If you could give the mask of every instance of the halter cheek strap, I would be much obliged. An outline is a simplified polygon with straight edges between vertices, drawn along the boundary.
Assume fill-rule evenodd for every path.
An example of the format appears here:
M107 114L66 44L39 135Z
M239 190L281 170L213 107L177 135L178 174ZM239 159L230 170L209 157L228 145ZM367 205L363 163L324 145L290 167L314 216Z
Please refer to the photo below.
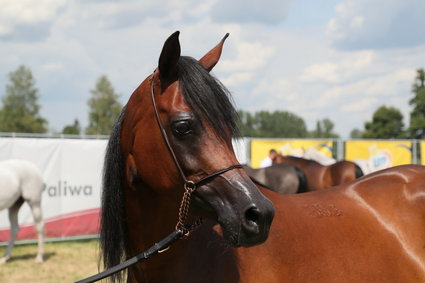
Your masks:
M168 138L168 136L162 123L159 115L154 94L154 73L153 73L150 80L151 94L152 103L157 123L164 141L168 150L171 155L176 166L182 179L183 179L185 183L189 183L178 161L175 153Z
M201 222L200 218L194 224L189 226L190 228L184 223L187 217L189 209L190 204L190 200L191 194L195 191L197 187L204 185L216 177L228 171L239 168L243 168L241 164L236 164L219 170L205 176L203 178L196 182L187 179L172 147L167 134L160 118L155 99L154 90L154 79L155 73L153 73L150 79L151 92L151 96L152 102L157 123L166 146L176 166L181 177L184 182L184 189L185 189L179 211L179 219L176 225L176 229L180 229L184 231L185 235L188 235L189 232L197 227Z

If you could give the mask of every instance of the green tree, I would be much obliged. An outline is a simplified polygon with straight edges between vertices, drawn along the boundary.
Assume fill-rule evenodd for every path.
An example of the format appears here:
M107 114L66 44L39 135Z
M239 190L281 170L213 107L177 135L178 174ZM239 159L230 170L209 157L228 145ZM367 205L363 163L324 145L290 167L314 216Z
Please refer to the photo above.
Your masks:
M16 71L9 73L10 84L6 85L6 94L2 99L2 107L0 110L0 131L7 132L34 133L45 133L47 130L47 121L39 115L40 106L38 103L38 90L35 86L35 80L30 69L22 65Z
M260 111L253 114L241 111L238 112L241 118L241 123L240 127L242 136L261 137L307 137L307 129L304 120L295 114L285 111L276 111L272 112L264 111Z
M89 112L89 125L86 130L86 134L100 134L105 135L109 134L117 116L118 116L121 110L122 106L120 102L118 101L119 95L115 93L114 89L106 76L101 76L97 81L95 89L91 91L92 97L88 100Z
M81 132L81 128L78 120L76 119L75 118L73 125L68 125L63 128L62 133L64 134L75 135L79 135Z
M372 121L365 123L365 130L362 135L363 138L380 138L384 139L395 138L401 138L404 136L403 127L403 116L399 110L393 107L380 106L374 113L373 116Z
M361 138L363 133L362 132L362 131L356 128L354 129L350 132L350 138L357 139Z
M315 138L337 138L340 136L339 135L333 132L334 124L330 119L326 118L320 121L319 119L316 123L316 128L315 130L311 132L311 136Z
M239 128L241 136L249 137L253 137L256 136L256 130L254 129L255 119L254 115L249 112L247 112L240 110L238 113L240 119L239 121L240 123Z
M424 69L418 69L414 83L412 87L412 92L414 93L414 97L408 102L413 108L410 114L410 126L408 131L410 138L421 139L425 139L425 73Z

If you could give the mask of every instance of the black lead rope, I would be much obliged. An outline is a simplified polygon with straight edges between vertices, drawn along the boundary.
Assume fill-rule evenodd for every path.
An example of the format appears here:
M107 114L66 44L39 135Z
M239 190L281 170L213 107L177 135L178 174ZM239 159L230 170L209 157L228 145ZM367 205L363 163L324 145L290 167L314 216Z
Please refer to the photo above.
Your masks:
M84 279L74 282L77 283L90 283L95 282L110 276L123 270L135 264L143 261L149 258L154 255L166 250L175 242L187 236L187 233L195 228L200 225L199 220L192 225L179 228L179 224L175 231L170 234L165 238L159 242L154 244L152 247L136 256L133 257L109 269ZM194 188L201 186L206 183L213 178L226 172L238 168L243 168L242 165L237 164L223 169L206 176L194 184Z
M95 282L110 276L127 268L139 262L141 262L160 252L165 250L172 244L184 236L183 230L177 229L165 238L159 242L154 244L152 247L140 254L129 259L122 263L100 273L81 280L74 283L90 283Z

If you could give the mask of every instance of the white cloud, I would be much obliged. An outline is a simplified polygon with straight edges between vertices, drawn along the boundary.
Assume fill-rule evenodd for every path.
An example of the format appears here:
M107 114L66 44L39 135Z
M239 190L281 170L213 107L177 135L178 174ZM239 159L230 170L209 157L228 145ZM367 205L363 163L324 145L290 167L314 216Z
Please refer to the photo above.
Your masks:
M265 45L259 42L252 42L238 41L237 40L232 42L235 46L236 57L231 57L227 56L219 63L219 71L226 74L227 78L223 79L223 83L230 87L241 85L253 79L258 70L265 66L275 52L274 48L265 46Z
M364 97L355 102L345 105L344 105L340 108L344 111L351 112L359 112L367 110L371 107L369 106L376 104L376 99L372 97Z
M254 73L252 72L238 72L226 78L224 78L221 80L223 84L227 86L227 88L232 88L233 86L237 86L241 85L246 82L252 79L254 75Z
M41 37L45 37L49 32L50 23L58 13L58 10L67 2L64 0L23 0L17 1L11 0L1 1L0 18L0 39L16 39L37 40Z
M425 18L423 15L425 11L425 1L421 0L376 0L372 1L364 0L345 0L335 8L336 16L328 22L327 34L335 46L344 49L358 49L411 47L420 44L425 43L425 30L419 27L425 26Z
M290 49L290 54L281 51L287 46L286 41L282 40L276 47L277 52L269 60L261 70L262 76L256 76L254 82L243 96L237 96L239 102L243 109L257 111L262 109L290 111L304 118L310 130L315 126L315 121L325 118L330 118L335 124L335 130L346 138L353 128L362 128L365 121L371 119L373 112L381 105L393 106L399 109L407 119L409 111L408 101L411 97L410 88L414 78L416 69L421 66L417 64L425 59L425 53L421 47L401 50L373 50L342 52L335 50L326 50L322 45L326 42L318 42L315 46L315 50L323 50L308 60L289 63L285 56L303 59L302 55L311 45L304 44Z
M63 69L64 67L61 63L57 63L53 62L52 63L48 63L41 65L41 69L45 70L46 71L57 71Z
M59 130L77 118L84 127L87 120L87 99L98 78L103 74L107 75L117 92L121 94L124 103L138 85L156 66L163 42L173 32L179 29L182 54L199 58L216 45L226 32L231 32L224 48L221 61L212 72L234 93L237 107L246 110L278 110L291 111L304 119L311 130L318 119L329 118L335 123L336 131L346 137L354 127L362 128L364 121L369 120L377 107L384 104L397 107L406 115L411 94L410 90L416 70L425 62L425 45L392 49L344 50L336 49L326 40L324 27L304 25L295 29L285 25L286 13L290 8L291 1L276 2L271 0L261 7L249 6L239 13L233 3L213 0L201 1L143 1L129 0L125 1L74 1L59 5L49 1L27 2L30 8L36 3L45 8L42 13L30 16L25 21L21 15L9 15L5 18L4 10L0 9L0 32L9 29L25 38L25 42L7 40L0 36L0 53L7 55L0 66L0 87L7 83L7 74L22 64L29 66L33 73L40 91L43 115L50 120L52 126ZM366 0L352 1L346 0L339 6L336 16L328 27L328 32L334 44L350 43L351 49L364 43L364 38L371 38L389 23L380 15L381 7L384 12L389 9L368 1L371 11L366 11ZM35 36L28 30L22 29L22 24L31 19L39 32L37 42L29 41ZM229 12L219 22L216 16L227 8ZM376 23L371 26L371 15L376 15ZM394 0L389 0L389 5L395 9ZM6 6L10 6L17 1L10 1ZM400 7L406 7L401 0Z
M326 62L326 63L315 64L307 67L304 72L304 73L301 78L302 81L309 82L336 82L340 81L339 75L337 71L338 65L334 63L330 62Z
M360 74L362 74L362 76L369 75L375 70L373 66L375 58L375 52L371 51L360 51L358 52L354 52L347 56L344 54L335 54L329 56L329 61L322 63L314 64L310 66L306 67L301 77L301 81L311 83L321 83L325 82L330 83L340 83L349 80L351 80Z
M220 63L224 71L228 72L232 72L245 71L249 70L251 71L256 70L264 65L270 57L274 55L274 48L268 47L259 42L247 43L249 42L241 42L237 44L237 54L236 58L224 60Z
M268 24L276 24L285 20L287 16L290 6L293 0L269 0L265 1L247 0L236 0L232 1L222 0L217 0L212 9L211 13L213 20L220 22L254 23L256 22Z

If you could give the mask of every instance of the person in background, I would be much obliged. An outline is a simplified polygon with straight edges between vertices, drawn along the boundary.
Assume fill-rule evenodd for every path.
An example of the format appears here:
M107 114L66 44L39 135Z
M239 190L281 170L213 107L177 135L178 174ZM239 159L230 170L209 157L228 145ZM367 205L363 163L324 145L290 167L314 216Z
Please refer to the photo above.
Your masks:
M275 149L271 149L269 152L269 154L266 158L261 161L260 166L262 168L271 166L273 164L273 160L277 155L277 151Z

